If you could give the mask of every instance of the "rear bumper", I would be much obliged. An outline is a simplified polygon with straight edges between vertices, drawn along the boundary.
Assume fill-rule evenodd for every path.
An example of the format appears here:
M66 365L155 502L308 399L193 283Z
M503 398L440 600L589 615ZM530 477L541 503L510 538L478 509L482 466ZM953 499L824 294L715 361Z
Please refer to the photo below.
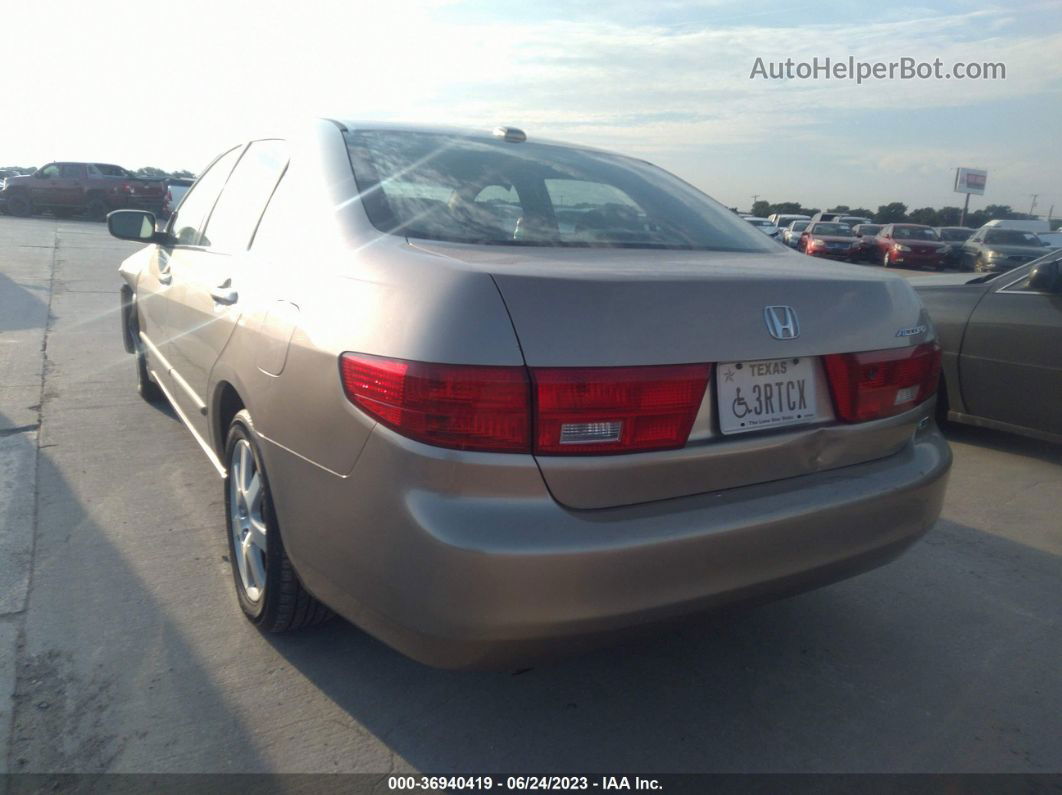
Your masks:
M889 561L926 532L939 515L951 460L949 447L932 423L894 455L868 463L763 484L619 508L573 511L553 501L529 457L458 453L423 446L377 426L350 477L337 477L268 442L264 447L285 544L305 585L336 611L409 656L432 665L454 668L506 668L580 649L669 620L737 602L770 598L842 579Z
M947 264L949 258L945 255L923 255L908 253L893 253L891 262L898 265L901 264L919 266L928 266L937 267Z
M807 252L809 255L822 258L838 259L840 260L854 258L859 252L854 249L847 249L845 250L812 250Z

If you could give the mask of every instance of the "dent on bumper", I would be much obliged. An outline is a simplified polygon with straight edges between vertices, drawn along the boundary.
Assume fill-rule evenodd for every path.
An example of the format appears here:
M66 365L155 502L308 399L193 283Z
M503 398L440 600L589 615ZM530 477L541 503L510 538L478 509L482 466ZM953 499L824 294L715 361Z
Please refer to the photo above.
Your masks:
M786 480L619 508L573 511L562 507L550 497L529 457L491 456L478 473L473 455L433 451L426 462L410 458L409 441L381 428L373 433L360 463L350 478L337 478L275 448L267 453L286 546L307 588L344 616L416 660L444 667L506 667L599 643L616 634L731 603L804 590L870 569L895 557L929 529L940 513L951 457L947 444L933 425L915 435L901 451L885 459Z

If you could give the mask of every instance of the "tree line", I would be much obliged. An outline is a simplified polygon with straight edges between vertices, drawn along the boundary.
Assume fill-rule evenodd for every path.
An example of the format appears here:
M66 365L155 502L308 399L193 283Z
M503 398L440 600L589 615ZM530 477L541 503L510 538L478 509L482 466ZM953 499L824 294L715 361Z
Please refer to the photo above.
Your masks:
M846 205L840 205L826 210L830 212L841 212L849 215L869 218L880 224L905 222L933 226L959 226L962 213L961 208L948 206L939 208L925 207L909 210L903 202L892 202L878 207L877 212L861 207L852 208ZM1037 216L1015 211L1008 205L990 204L983 209L967 212L965 226L976 229L991 220L1034 220ZM754 216L765 217L777 213L814 215L821 208L805 208L798 202L771 203L765 200L758 200L752 205L751 212ZM1052 229L1062 228L1062 218L1051 220Z

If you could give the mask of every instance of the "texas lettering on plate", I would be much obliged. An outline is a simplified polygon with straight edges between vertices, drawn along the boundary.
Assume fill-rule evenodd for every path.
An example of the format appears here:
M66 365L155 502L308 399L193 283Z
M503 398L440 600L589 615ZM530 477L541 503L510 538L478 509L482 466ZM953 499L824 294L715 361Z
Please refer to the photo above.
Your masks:
M720 425L723 434L733 434L780 426L800 424L813 421L816 416L814 357L725 363L718 364L716 378Z

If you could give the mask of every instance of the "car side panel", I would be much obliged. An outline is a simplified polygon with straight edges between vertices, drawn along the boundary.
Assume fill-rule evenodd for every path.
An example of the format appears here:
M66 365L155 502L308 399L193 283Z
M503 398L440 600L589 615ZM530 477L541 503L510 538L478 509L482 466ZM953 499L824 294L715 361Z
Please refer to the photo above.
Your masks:
M978 304L970 319L963 344L959 366L964 402L968 413L989 419L1055 434L1062 433L1062 354L1062 296L999 290L988 293Z

